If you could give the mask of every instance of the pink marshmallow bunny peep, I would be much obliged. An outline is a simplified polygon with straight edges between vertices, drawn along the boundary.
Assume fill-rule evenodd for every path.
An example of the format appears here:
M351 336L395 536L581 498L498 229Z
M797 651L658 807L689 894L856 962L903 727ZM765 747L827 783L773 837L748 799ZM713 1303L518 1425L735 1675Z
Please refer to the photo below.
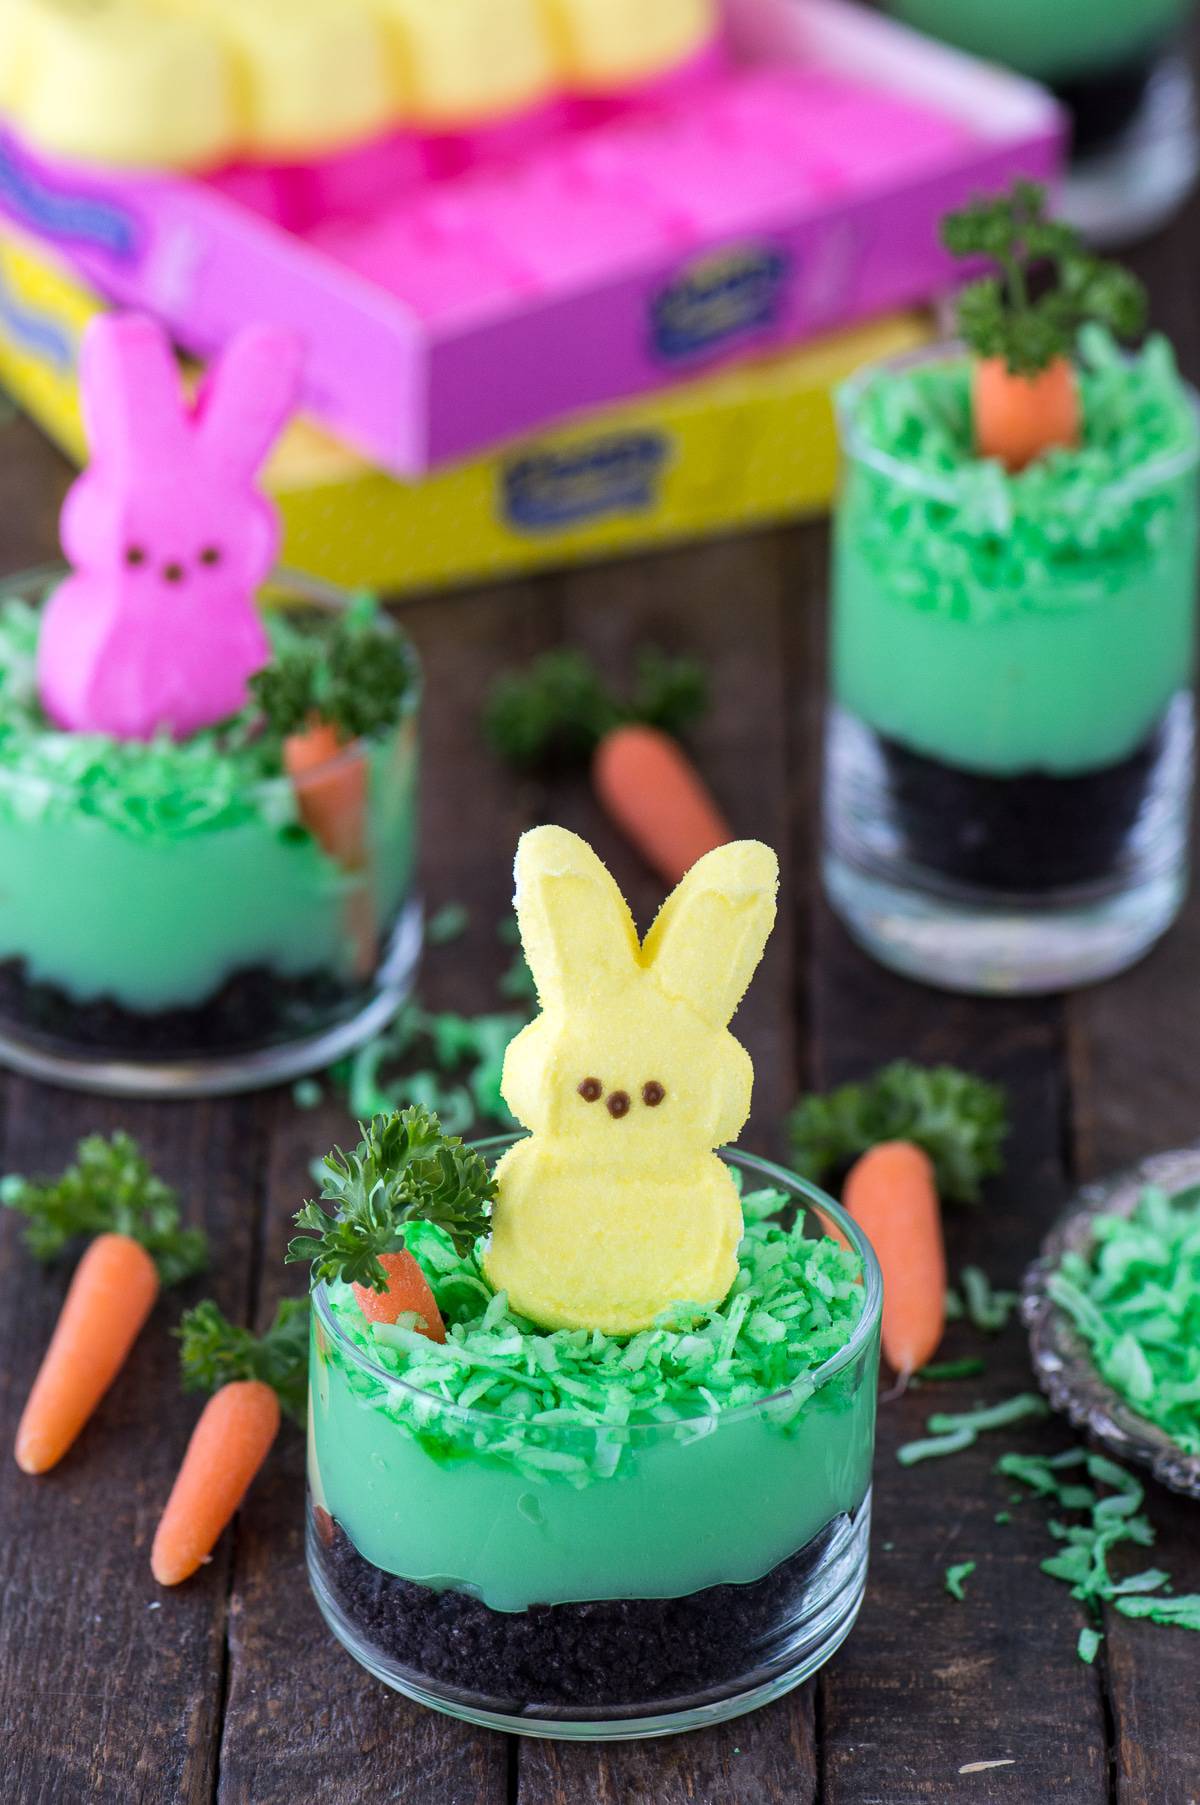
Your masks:
M67 495L60 522L61 543L73 570L45 607L39 638L37 676L43 708L59 728L143 741L164 732L180 739L227 718L246 704L249 678L267 662L270 650L254 599L277 554L279 531L275 510L256 485L255 478L294 401L300 366L300 343L288 330L252 327L235 337L203 383L194 407L185 398L170 343L155 321L141 315L100 317L88 329L80 355L83 408L92 462Z

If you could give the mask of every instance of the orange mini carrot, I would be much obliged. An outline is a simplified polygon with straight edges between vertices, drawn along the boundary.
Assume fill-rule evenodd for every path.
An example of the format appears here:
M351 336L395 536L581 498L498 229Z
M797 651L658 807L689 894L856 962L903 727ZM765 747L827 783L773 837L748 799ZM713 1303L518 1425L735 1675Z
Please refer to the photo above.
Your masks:
M946 1267L940 1209L932 1162L922 1149L907 1141L891 1141L874 1146L858 1159L848 1174L843 1193L843 1204L863 1229L877 1254L883 1274L882 1342L886 1359L902 1382L933 1357L941 1341L945 1323Z
M383 1293L356 1282L352 1289L365 1318L374 1323L394 1324L402 1313L415 1313L419 1319L418 1331L439 1344L447 1341L444 1322L431 1289L419 1264L409 1252L403 1250L377 1256L388 1277L388 1289Z
M53 1467L69 1449L121 1369L157 1297L160 1279L153 1260L139 1242L124 1234L110 1233L97 1236L80 1260L18 1426L15 1448L16 1463L28 1474L41 1474Z
M598 743L592 765L593 784L601 804L654 870L671 886L677 883L698 859L734 837L696 769L677 742L661 730L641 724L627 724L609 731Z
M286 736L283 747L284 767L291 778L302 822L328 855L349 870L361 869L366 857L367 764L361 754L343 742L334 725L316 718L305 730Z
M207 1402L193 1432L152 1544L151 1565L155 1579L162 1585L177 1585L191 1576L208 1559L217 1540L237 1510L272 1447L281 1423L280 1403L275 1391L262 1380L248 1379L228 1382Z
M1077 448L1081 438L1082 417L1078 379L1073 364L1061 356L1033 375L1012 372L1002 356L976 360L973 372L973 406L977 449L982 457L997 459L1015 474L1054 447Z

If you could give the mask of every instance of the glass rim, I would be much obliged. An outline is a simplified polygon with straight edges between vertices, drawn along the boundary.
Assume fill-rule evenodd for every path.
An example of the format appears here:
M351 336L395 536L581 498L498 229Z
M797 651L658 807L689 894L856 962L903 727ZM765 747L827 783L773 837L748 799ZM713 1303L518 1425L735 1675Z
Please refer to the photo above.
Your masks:
M955 506L963 498L958 476L921 470L918 466L867 441L858 423L858 410L863 398L879 379L927 366L965 361L969 353L963 341L949 337L864 363L837 387L834 400L840 450L843 458L887 476L899 486L929 499ZM1191 445L1159 454L1138 472L1110 479L1097 486L1098 495L1133 500L1200 466L1200 391L1180 376L1180 386L1188 402L1193 419L1194 431Z
M360 736L340 747L335 754L302 774L305 783L332 775L359 762L365 754L391 743L417 714L423 701L424 675L421 660L406 628L384 610L379 617L402 645L410 680L391 723L369 736ZM374 593L365 586L354 591L284 566L274 568L257 590L256 601L269 598L264 613L287 613L287 600L331 613L345 612L356 597ZM57 561L0 576L0 608L10 599L32 600L40 594L40 606L47 598L44 592L71 574L66 562ZM85 788L82 778L22 770L19 763L8 764L0 753L0 785L11 792L25 784L65 797L79 796ZM268 797L293 781L282 768L276 775L255 777L241 786L239 794L247 800ZM112 737L72 735L69 730L48 726L46 731L61 738ZM138 742L150 747L159 744L155 741ZM170 744L186 747L188 739Z
M878 1258L867 1236L845 1209L819 1187L786 1168L736 1147L717 1149L717 1156L728 1164L750 1172L828 1216L863 1262L864 1306L850 1336L826 1361L776 1390L721 1411L702 1410L688 1416L629 1424L551 1424L543 1426L555 1436L659 1437L700 1425L725 1425L746 1419L806 1388L804 1403L858 1358L878 1328L882 1316L883 1280ZM497 1428L517 1433L543 1427L526 1419L502 1417L498 1412L461 1405L407 1381L377 1362L344 1332L329 1303L327 1280L310 1287L314 1317L355 1367L386 1386L470 1426L494 1432ZM528 1137L517 1132L469 1142L471 1149L488 1159Z

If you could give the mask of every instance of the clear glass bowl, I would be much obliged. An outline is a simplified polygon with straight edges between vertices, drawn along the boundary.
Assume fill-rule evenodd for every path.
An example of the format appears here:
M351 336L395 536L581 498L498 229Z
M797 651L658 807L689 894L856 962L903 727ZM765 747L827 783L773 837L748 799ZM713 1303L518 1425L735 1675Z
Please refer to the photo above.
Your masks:
M333 1632L369 1671L416 1701L474 1722L530 1735L606 1739L656 1735L717 1722L764 1704L807 1679L845 1639L859 1609L866 1580L882 1286L877 1262L862 1233L837 1205L798 1177L748 1154L723 1155L751 1187L777 1187L808 1220L810 1232L830 1232L860 1251L865 1264L863 1313L848 1344L803 1381L772 1397L720 1413L608 1430L542 1423L456 1405L406 1384L377 1364L341 1330L321 1286L315 1290L310 1395L308 1563L315 1596ZM507 1136L480 1147L490 1160L513 1143Z
M420 672L408 643L412 680L393 729L367 742L357 742L302 781L319 789L365 782L365 811L344 847L304 825L304 802L285 775L262 778L227 734L113 751L109 741L48 731L44 740L10 753L0 735L0 1061L54 1082L123 1094L197 1095L260 1087L324 1066L383 1027L408 995L421 943L420 909L415 893ZM348 599L335 589L286 573L274 578L265 598L273 606L308 611L341 609ZM37 607L66 572L53 568L9 579L0 588L0 607L15 598Z
M883 962L916 977L957 990L1029 992L1062 989L1110 975L1143 954L1173 921L1186 891L1192 778L1197 536L1197 442L1148 461L1134 476L1078 489L1036 539L996 470L982 464L936 474L878 447L863 434L857 415L873 384L962 357L959 347L943 346L871 366L844 389L841 401L843 476L835 522L830 712L826 740L824 868L829 897L856 937Z

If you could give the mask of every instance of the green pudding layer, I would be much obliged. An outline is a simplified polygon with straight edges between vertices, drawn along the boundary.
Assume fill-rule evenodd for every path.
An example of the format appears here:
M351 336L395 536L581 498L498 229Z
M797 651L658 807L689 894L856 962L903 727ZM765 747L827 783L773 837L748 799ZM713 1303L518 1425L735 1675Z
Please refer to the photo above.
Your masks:
M972 451L967 362L949 357L870 372L845 394L845 474L835 533L833 688L839 704L878 732L926 755L990 775L1082 773L1119 762L1145 743L1176 693L1190 685L1193 666L1197 528L1197 420L1166 343L1155 339L1134 359L1125 358L1104 333L1089 329L1080 340L1085 439L1079 450L1053 452L1015 476Z
M81 1003L105 996L132 1010L153 1011L200 1004L237 971L263 966L287 978L318 972L353 978L354 940L349 928L357 892L369 891L376 920L390 923L412 886L417 769L415 714L410 707L395 731L368 745L368 867L352 873L327 856L300 822L291 783L281 775L280 743L259 730L253 712L178 744L167 739L148 745L59 732L47 723L38 703L34 669L38 612L27 600L11 599L0 609L0 960L21 959L30 980L53 983ZM273 638L283 644L294 630L280 617L269 622Z
M1004 63L1039 79L1056 82L1105 72L1156 48L1189 13L1191 0L1060 0L1051 5L1044 0L890 0L891 9L910 25L983 57Z
M470 1591L495 1610L516 1611L537 1603L682 1596L712 1584L758 1579L866 1496L872 1458L878 1331L814 1386L813 1375L849 1343L862 1311L861 1261L830 1239L813 1240L766 1218L787 1200L765 1191L745 1200L748 1226L734 1288L719 1310L680 1308L653 1329L620 1341L587 1331L542 1333L509 1312L504 1294L491 1295L475 1258L460 1259L438 1229L418 1224L408 1239L434 1289L450 1335L444 1348L404 1327L368 1326L348 1288L336 1285L319 1295L314 1320L310 1470L314 1492L369 1562L417 1583Z

